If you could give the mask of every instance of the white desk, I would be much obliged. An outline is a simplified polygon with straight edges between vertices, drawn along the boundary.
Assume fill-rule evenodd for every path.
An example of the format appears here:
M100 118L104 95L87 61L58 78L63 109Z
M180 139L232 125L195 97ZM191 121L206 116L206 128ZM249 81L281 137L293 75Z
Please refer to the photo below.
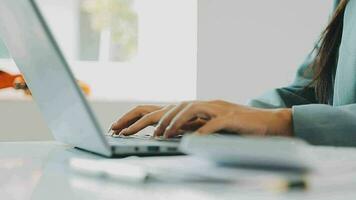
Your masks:
M100 157L74 149L58 143L52 142L18 142L14 143L0 143L0 199L8 200L27 199L64 199L68 200L75 199L131 199L138 200L143 199L147 200L152 199L157 200L162 199L166 200L201 199L207 200L212 199L301 199L353 199L356 195L356 183L340 184L336 187L329 187L315 188L311 190L303 192L296 192L280 193L263 190L241 188L237 185L222 183L152 183L131 184L115 181L111 181L79 175L72 171L68 165L68 159L76 157L85 157L101 159ZM322 155L323 158L327 157L329 161L342 162L346 160L356 160L356 149L338 148L316 148L311 150Z

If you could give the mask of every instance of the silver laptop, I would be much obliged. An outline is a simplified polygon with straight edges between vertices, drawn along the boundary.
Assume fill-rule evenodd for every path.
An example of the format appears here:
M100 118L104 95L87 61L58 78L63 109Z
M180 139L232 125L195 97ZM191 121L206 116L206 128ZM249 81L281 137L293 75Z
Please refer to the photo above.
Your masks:
M160 141L136 138L115 138L103 136L104 131L100 126L83 94L77 85L69 66L44 19L35 1L33 0L0 0L0 38L3 39L14 60L22 73L32 93L34 99L37 103L46 122L53 134L56 140L69 144L81 149L109 157L117 156L136 155L170 155L181 154L178 150L178 142L174 141Z

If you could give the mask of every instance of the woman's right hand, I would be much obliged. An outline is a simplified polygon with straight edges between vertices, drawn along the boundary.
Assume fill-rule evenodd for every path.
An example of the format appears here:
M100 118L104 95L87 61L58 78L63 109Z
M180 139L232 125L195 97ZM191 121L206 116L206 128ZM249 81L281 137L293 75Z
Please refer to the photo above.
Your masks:
M110 129L111 132L112 130L112 135L131 135L138 132L143 129L149 126L151 126L157 124L164 114L172 108L174 106L168 106L164 107L162 106L146 105L142 105L136 107L127 113L119 119L114 123L112 125Z
M153 105L142 105L136 107L127 113L125 114L114 123L113 123L109 131L112 131L112 135L120 135L127 136L135 134L149 126L154 126L158 124L166 117L171 113L168 111L174 111L174 108L176 108L180 105L157 106ZM195 118L188 122L181 128L181 132L183 133L187 131L194 131L206 123L206 120L202 118ZM186 102L179 105L188 104L190 102Z

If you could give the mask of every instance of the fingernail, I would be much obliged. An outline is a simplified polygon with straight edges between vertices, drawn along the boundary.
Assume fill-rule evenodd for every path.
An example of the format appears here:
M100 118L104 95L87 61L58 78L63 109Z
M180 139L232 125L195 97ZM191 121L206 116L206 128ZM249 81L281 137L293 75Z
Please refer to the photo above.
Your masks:
M115 130L112 134L113 137L118 137L119 136L117 132Z
M168 139L171 134L171 131L167 130L163 133L163 137L167 139L167 137Z
M170 125L166 127L165 132L166 133L168 133L172 131L173 126Z
M156 127L154 131L154 136L156 136L161 132L161 128L160 127Z
M166 132L163 136L166 140L167 139L171 137L170 133L167 134Z
M159 126L157 126L154 128L154 132L156 132L160 129Z
M195 132L192 133L192 135L201 136L205 135L200 132L195 131Z
M119 134L120 135L125 135L128 129L126 128L122 130Z

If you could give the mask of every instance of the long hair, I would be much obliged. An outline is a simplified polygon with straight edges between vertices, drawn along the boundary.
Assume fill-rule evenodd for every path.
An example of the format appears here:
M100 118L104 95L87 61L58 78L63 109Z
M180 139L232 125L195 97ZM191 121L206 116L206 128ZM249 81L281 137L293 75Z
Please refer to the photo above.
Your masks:
M331 20L326 28L322 33L319 41L314 50L316 52L316 56L315 61L311 64L314 74L313 80L309 86L314 86L315 90L316 97L319 102L323 104L328 104L330 100L330 97L333 92L333 78L336 72L340 44L341 44L343 25L344 14L348 0L341 0L334 13Z

